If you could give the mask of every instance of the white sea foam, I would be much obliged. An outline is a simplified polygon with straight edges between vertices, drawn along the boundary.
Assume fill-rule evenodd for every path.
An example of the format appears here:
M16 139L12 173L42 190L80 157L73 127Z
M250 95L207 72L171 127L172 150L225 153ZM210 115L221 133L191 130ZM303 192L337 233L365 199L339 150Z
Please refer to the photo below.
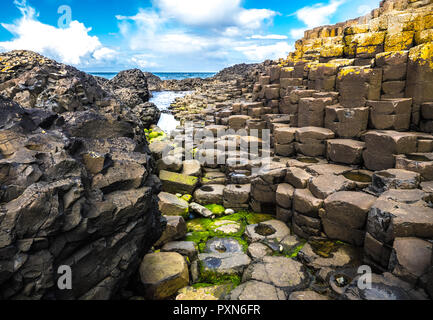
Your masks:
M179 98L191 93L190 91L175 92L171 91L163 91L161 92L152 92L153 96L149 101L152 102L162 111L166 111L176 98ZM162 113L158 125L162 130L168 133L175 129L181 123L175 119L174 115L167 113Z

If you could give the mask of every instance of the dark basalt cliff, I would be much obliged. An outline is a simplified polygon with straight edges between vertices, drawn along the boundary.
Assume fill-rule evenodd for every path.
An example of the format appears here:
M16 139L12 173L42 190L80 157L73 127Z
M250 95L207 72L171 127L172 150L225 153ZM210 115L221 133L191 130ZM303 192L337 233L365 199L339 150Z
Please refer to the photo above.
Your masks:
M157 208L158 179L152 174L154 164L148 150L144 129L152 122L143 114L149 95L145 78L140 82L127 81L134 71L121 74L108 84L71 67L57 63L32 52L17 51L0 55L0 177L1 181L0 200L0 297L4 299L111 299L136 270L142 258L161 234L164 222ZM73 270L72 290L60 291L57 286L58 268L62 265L70 266ZM137 105L124 103L130 96L136 97Z

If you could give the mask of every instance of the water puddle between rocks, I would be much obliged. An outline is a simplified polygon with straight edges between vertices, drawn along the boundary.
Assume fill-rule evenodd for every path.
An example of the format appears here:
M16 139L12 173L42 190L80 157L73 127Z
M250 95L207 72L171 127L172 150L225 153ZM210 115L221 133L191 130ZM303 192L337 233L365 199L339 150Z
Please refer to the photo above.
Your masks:
M150 102L154 103L162 113L161 112L161 117L157 125L162 130L167 133L169 133L175 129L180 123L169 110L170 105L174 102L176 98L180 98L193 92L190 91L182 91L178 92L168 91L162 91L160 92L152 92L153 97L150 100Z

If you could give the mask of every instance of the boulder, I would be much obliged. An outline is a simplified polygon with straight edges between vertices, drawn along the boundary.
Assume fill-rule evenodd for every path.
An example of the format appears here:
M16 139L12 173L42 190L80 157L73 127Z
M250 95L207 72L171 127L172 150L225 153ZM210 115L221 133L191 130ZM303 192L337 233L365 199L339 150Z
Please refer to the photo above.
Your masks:
M430 270L432 257L432 245L430 242L417 238L410 237L406 238L395 238L394 241L393 248L389 264L389 269L393 274L407 282L416 285L422 278L426 276Z
M275 239L280 241L290 234L290 230L285 223L277 220L271 220L257 224L247 226L245 231L245 235L248 240L248 242L252 243L261 241L266 240L271 240Z
M343 107L340 105L335 105L326 107L325 112L325 119L324 126L329 129L333 131L337 137L344 138L356 138L361 136L367 129L369 117L369 108L365 107L353 108L348 109Z
M365 225L368 215L368 213L371 207L375 202L377 198L371 195L361 192L343 191L341 192L337 192L327 197L324 203L325 213L324 217L335 222L340 224L340 225L354 229L363 229Z
M182 174L161 170L159 176L163 186L163 191L173 193L194 194L193 193L199 182L199 179L196 177L189 176Z
M308 184L312 177L308 172L302 169L294 167L291 167L287 169L285 180L285 181L292 185L294 187L298 189L303 189L307 188Z
M142 260L139 271L141 282L144 288L144 293L147 298L153 300L160 300L168 298L174 295L180 289L188 285L189 283L189 275L187 263L182 255L172 252L163 252L159 253L154 253L146 255Z
M177 240L182 238L186 235L187 229L187 227L184 219L180 216L168 216L164 218L167 220L166 227L160 238L154 245L157 247L159 247L170 241Z
M292 185L284 183L285 184L279 184L277 189L276 192L276 201L279 206L287 209L291 209L292 205L293 196L295 189Z
M159 201L158 203L159 209L163 215L168 216L181 216L185 218L187 217L189 212L188 208L189 206L188 202L184 200L179 198L175 195L163 192L158 195Z
M190 241L173 241L167 243L161 248L161 252L176 252L184 256L188 257L191 262L197 255L198 251L194 242Z
M319 211L323 206L323 200L315 197L313 195L308 189L296 189L294 193L293 209L298 212L313 218L319 218Z
M231 285L218 285L214 286L211 286L199 288L189 287L183 288L179 291L177 297L176 295L176 300L183 301L205 301L220 300L224 300L229 293L231 289Z
M325 199L332 194L336 192L343 191L354 190L356 187L356 183L347 179L341 175L336 176L331 174L325 174L314 178L310 181L309 185L309 189L313 195L317 198L321 199Z
M201 177L202 173L201 166L200 162L196 160L185 160L184 162L183 160L183 165L182 174L188 176Z
M327 158L334 162L348 164L362 164L362 153L365 148L365 144L364 142L348 139L333 139L327 141Z
M214 213L210 210L203 206L193 202L194 203L189 204L189 211L192 213L197 214L205 218L210 218L214 216Z
M217 204L222 205L224 197L223 198L225 186L221 185L214 184L212 185L207 185L203 186L195 191L193 196L196 202L202 205Z
M198 255L198 261L201 279L205 281L215 275L219 276L230 275L241 275L245 268L250 264L251 260L246 254L242 253L221 253L203 253Z

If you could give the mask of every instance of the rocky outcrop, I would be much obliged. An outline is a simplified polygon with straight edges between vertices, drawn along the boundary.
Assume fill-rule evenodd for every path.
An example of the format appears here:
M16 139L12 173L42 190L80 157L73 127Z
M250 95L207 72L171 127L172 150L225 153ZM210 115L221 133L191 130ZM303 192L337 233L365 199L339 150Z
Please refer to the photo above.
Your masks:
M0 83L1 93L7 97L0 97L0 149L1 187L0 198L0 297L6 299L112 299L137 270L142 258L161 235L164 223L158 210L155 186L157 179L152 175L154 163L149 153L144 132L145 124L134 112L134 107L123 106L114 94L103 89L94 78L71 67L59 64L33 53L20 51L0 55L0 63L3 70ZM57 281L63 273L57 273L62 265L72 269L72 290L60 290Z
M148 90L146 78L140 70L131 70L122 72L111 81L95 77L71 67L46 58L38 54L28 51L13 51L0 55L0 94L16 102L25 108L34 108L47 110L58 114L69 112L91 110L102 110L102 112L112 112L117 114L132 113L147 127L158 122L160 114L155 105L147 103L150 95Z
M237 286L230 295L231 300L303 298L311 290L326 294L330 299L426 299L431 292L433 222L433 139L431 127L432 115L432 17L433 3L429 0L386 0L369 15L347 22L306 31L305 37L296 43L296 51L283 60L266 62L243 73L241 65L238 70L243 76L230 78L231 72L236 73L236 67L223 71L218 80L205 83L191 94L174 102L171 109L180 120L193 122L193 127L178 128L163 142L166 146L174 143L172 155L182 152L195 155L201 162L203 176L197 175L198 183L186 184L191 190L165 187L167 193L182 190L178 197L192 196L193 203L198 202L212 211L216 216L199 217L194 209L186 221L188 232L184 240L198 243L198 259L191 264L192 283L204 282L215 285L227 282ZM238 241L241 235L247 242L245 251L252 260L242 265L244 271L225 274L221 269L227 253L232 253L233 248L216 236ZM368 265L373 273L372 289L357 288L360 266ZM179 174L182 168L178 166L161 171L161 178L172 185L189 179ZM201 136L187 147L187 136L192 133ZM247 217L259 211L264 220L256 221ZM306 267L313 276L310 280L299 271ZM206 250L216 243L215 251L209 257ZM208 265L213 268L212 273L203 273ZM322 297L309 294L308 300ZM156 152L163 144L153 147Z

